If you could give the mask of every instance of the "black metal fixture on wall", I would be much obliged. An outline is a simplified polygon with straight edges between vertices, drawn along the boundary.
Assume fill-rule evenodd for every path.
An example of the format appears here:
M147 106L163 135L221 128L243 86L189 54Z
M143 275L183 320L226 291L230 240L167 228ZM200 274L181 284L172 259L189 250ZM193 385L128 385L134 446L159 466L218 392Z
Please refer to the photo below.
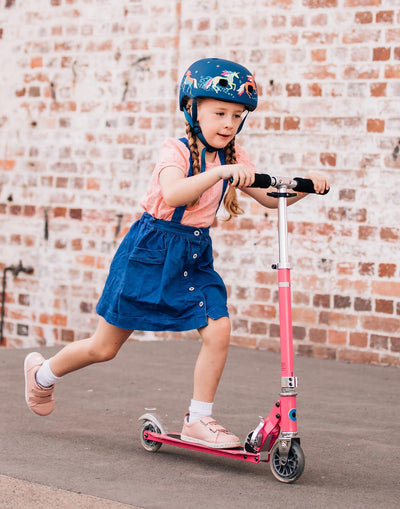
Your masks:
M33 266L24 267L21 260L17 266L12 265L4 268L3 273L2 286L1 309L0 337L0 346L4 340L3 331L5 308L6 284L6 280L7 272L12 272L14 279L18 276L21 271L27 274L33 274Z

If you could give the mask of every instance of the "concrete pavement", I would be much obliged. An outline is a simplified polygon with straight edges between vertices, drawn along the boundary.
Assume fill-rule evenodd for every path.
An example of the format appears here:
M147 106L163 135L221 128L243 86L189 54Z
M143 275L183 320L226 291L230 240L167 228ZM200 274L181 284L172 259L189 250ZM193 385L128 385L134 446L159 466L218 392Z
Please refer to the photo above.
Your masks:
M0 380L2 391L0 402L0 508L39 507L115 509L132 506L148 509L255 508L397 508L400 500L399 474L400 470L399 392L400 371L396 368L351 364L325 360L295 357L295 368L299 381L298 415L302 446L306 459L305 471L297 483L288 486L277 482L266 464L257 465L163 445L157 454L148 453L140 446L138 417L149 408L156 408L170 431L180 431L182 419L190 400L193 367L200 345L196 340L162 342L128 342L114 360L67 375L56 387L56 409L49 417L39 417L28 410L24 401L23 360L31 350L0 349ZM279 394L280 382L280 363L278 354L232 347L216 401L214 416L224 425L244 439L259 421L258 416L268 414ZM45 357L51 356L57 349L44 347L41 351Z

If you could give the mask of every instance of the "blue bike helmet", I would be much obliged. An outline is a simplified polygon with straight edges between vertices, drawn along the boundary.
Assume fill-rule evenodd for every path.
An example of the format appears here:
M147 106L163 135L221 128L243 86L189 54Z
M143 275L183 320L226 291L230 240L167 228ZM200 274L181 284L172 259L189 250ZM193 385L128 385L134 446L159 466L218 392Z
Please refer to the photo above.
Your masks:
M187 69L181 82L179 96L179 102L180 110L184 112L186 119L194 130L196 134L209 151L216 150L208 144L202 134L197 118L197 98L211 98L219 100L241 104L249 111L253 111L257 106L258 99L257 86L254 78L250 71L243 66L232 61L216 58L207 58L196 61ZM189 99L193 99L192 110L191 114L187 111L186 106ZM237 132L239 133L243 126L245 119L244 118Z

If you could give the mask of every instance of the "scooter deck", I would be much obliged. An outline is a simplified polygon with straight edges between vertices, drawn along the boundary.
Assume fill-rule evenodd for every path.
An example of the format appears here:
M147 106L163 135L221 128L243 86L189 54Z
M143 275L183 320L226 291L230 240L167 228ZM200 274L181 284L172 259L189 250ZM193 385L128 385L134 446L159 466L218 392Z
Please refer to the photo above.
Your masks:
M247 452L243 447L240 447L232 449L218 449L198 444L183 441L181 438L180 433L169 433L165 434L153 432L149 430L146 430L146 440L158 442L165 444L202 452L236 459L253 463L258 463L261 461L266 461L260 459L260 454Z

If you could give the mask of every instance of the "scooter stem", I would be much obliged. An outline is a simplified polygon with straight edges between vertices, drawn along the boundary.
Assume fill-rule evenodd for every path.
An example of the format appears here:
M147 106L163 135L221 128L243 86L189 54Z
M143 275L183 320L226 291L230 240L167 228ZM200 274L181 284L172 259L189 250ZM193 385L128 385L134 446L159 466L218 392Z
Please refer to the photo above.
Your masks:
M278 226L279 248L278 282L280 334L281 342L281 377L294 377L293 364L293 348L292 327L291 304L290 271L290 266L288 258L288 243L287 220L287 187L280 187L278 195Z
M286 186L281 186L278 190L278 226L279 248L278 283L281 356L281 387L280 410L281 418L280 422L281 436L287 434L292 437L297 434L296 395L297 380L294 376L292 323L291 304L290 267L288 257L287 207L287 200L288 194Z

